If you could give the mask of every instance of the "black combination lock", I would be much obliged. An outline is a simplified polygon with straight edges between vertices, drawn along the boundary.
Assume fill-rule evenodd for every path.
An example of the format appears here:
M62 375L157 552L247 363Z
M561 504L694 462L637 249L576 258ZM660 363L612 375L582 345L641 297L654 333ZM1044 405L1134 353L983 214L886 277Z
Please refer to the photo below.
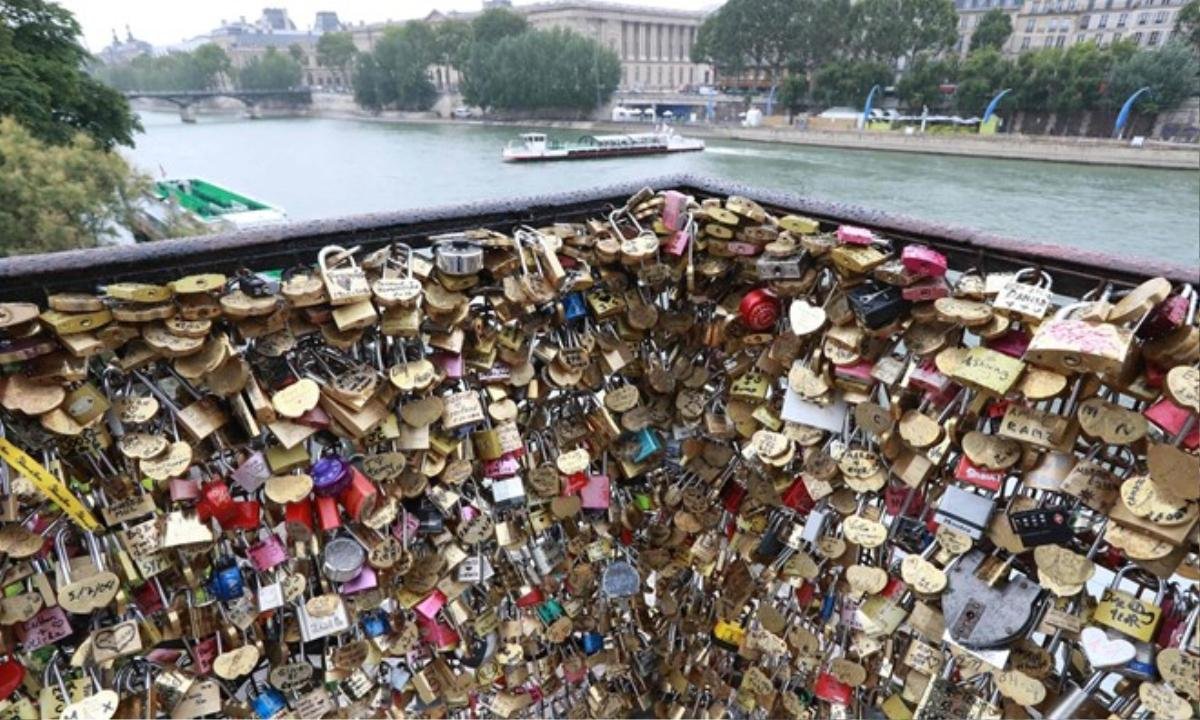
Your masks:
M1021 539L1024 545L1028 547L1051 544L1061 544L1070 540L1074 535L1069 513L1064 507L1048 507L1017 512L1009 515L1010 524L1013 530Z

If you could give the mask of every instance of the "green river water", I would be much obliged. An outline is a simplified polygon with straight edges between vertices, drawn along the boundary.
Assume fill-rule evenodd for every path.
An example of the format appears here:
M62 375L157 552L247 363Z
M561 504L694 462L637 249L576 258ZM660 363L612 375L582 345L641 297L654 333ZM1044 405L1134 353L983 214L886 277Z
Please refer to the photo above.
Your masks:
M511 128L447 124L390 124L351 120L300 118L251 120L229 116L201 116L198 124L184 125L174 113L141 113L146 131L129 154L141 169L156 176L203 178L284 208L291 218L308 219L597 186L669 173L690 172L979 228L1015 237L1194 264L1200 256L1200 172L1093 166L818 148L731 141L709 141L706 152L593 161L511 165L500 162L500 148L518 132ZM579 131L555 131L551 137L574 140Z

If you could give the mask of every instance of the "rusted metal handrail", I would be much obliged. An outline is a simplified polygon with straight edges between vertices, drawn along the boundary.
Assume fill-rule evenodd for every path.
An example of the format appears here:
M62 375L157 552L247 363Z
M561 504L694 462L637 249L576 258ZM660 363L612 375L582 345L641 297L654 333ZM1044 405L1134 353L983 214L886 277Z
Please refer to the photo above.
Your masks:
M736 194L752 198L772 211L801 213L832 225L847 223L865 226L902 241L927 243L945 253L954 269L975 267L984 272L1000 272L1035 266L1055 275L1055 292L1079 296L1105 280L1128 286L1157 275L1179 282L1197 282L1200 267L1151 261L1035 242L851 205L818 200L786 192L758 188L684 173L562 193L486 200L460 204L296 222L245 231L117 246L0 259L0 300L42 300L48 292L91 289L115 281L164 281L195 272L232 272L242 267L260 270L288 267L299 262L311 263L318 249L326 244L361 245L370 249L398 238L415 247L423 246L428 235L478 227L508 230L518 224L536 224L592 218L609 205L621 203L640 188L677 189L702 197Z

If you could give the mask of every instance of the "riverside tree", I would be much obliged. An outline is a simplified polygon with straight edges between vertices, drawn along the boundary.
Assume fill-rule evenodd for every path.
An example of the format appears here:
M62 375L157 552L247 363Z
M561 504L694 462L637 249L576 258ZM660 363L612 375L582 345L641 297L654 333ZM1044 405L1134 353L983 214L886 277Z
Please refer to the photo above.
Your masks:
M268 47L263 55L250 59L241 69L238 74L240 87L247 90L281 90L300 86L303 72L300 64L290 54L280 53L275 47Z
M532 30L505 37L491 46L475 45L471 70L464 88L464 97L469 104L502 110L519 110L564 109L578 111L591 110L608 100L620 81L620 63L616 54L590 39L564 29L547 30ZM534 82L529 79L529 68L553 68Z
M373 110L392 109L415 111L427 110L437 98L437 91L427 76L427 69L436 59L437 54L434 31L425 22L413 21L396 28L389 28L370 53L360 53L353 81L356 103Z
M974 51L983 48L989 48L1001 49L1011 35L1013 30L1011 17L1001 9L994 8L983 14L971 38L970 50Z
M172 52L161 56L141 55L126 63L115 65L97 65L94 70L95 76L119 90L166 91L208 90L220 88L232 74L232 65L230 59L223 49L213 43L207 43L190 52Z
M0 256L34 252L47 252L90 247L116 232L118 226L126 223L129 203L149 186L148 180L134 172L120 154L108 151L93 137L78 130L64 142L47 143L12 117L0 118Z
M59 5L41 0L4 0L0 5L0 116L13 116L39 139L58 144L73 143L77 132L85 132L102 148L133 144L133 135L140 127L123 96L84 71L90 57L79 41L80 28L73 15Z

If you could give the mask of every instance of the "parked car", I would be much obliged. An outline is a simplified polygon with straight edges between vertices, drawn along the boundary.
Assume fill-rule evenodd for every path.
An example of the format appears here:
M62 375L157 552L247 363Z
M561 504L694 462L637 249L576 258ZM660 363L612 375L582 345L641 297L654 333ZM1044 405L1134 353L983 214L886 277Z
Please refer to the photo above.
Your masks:
M474 117L475 115L474 111L470 108L465 106L456 107L452 112L452 116L456 119L468 119Z

